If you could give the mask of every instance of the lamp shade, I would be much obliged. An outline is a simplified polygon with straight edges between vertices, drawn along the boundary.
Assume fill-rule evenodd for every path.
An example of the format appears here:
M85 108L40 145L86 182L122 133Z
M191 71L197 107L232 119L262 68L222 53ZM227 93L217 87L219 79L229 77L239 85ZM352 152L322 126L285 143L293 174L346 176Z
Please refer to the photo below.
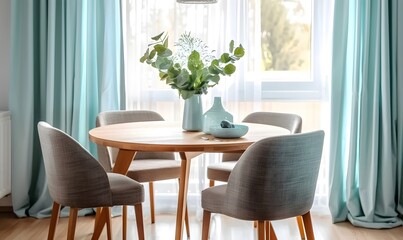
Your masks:
M191 4L208 4L217 3L217 0L177 0L178 3Z

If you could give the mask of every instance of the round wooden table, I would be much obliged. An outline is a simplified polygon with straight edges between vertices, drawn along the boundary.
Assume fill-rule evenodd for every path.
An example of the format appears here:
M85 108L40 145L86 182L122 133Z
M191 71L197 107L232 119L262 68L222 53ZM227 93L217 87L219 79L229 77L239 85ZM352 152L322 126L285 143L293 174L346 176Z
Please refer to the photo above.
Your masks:
M146 122L138 122L117 124L104 126L92 129L89 133L90 140L99 145L118 148L119 152L113 167L113 172L126 174L133 158L137 151L164 151L179 152L181 160L181 170L176 223L175 239L182 239L183 224L185 215L190 167L192 158L204 152L242 152L255 142L264 138L282 135L290 134L289 130L275 126L259 124L241 123L249 127L248 133L244 136L240 138L230 139L222 139L213 137L202 132L189 132L182 129L180 123L161 121L150 121Z

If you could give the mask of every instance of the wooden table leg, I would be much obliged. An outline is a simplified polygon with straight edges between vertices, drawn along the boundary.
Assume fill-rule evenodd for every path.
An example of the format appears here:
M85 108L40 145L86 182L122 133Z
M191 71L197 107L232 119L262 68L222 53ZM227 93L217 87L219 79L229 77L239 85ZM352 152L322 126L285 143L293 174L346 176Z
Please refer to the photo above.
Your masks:
M137 152L135 151L126 150L120 149L117 156L115 163L112 170L113 173L119 173L125 175L126 175L130 165ZM96 219L95 223L93 239L98 239L101 232L106 222L108 216L104 214L110 214L110 211L106 211L109 213L105 213L105 209L103 208L98 215L98 209L96 214L100 217Z
M129 168L131 163L137 152L135 151L126 150L120 149L117 156L115 163L112 170L113 173L119 173L125 175L127 174Z
M185 215L186 208L187 204L187 198L188 184L191 161L192 155L187 154L183 152L180 152L181 162L181 170L179 187L178 202L176 221L176 229L175 238L176 240L180 240L182 239L183 231L183 226Z

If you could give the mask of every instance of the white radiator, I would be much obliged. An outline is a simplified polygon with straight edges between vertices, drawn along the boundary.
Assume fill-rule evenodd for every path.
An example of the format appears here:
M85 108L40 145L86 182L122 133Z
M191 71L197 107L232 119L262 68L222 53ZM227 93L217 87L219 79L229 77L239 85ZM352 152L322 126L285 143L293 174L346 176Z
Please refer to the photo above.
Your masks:
M0 114L0 199L7 195L11 193L11 125L10 112L6 111L1 111Z

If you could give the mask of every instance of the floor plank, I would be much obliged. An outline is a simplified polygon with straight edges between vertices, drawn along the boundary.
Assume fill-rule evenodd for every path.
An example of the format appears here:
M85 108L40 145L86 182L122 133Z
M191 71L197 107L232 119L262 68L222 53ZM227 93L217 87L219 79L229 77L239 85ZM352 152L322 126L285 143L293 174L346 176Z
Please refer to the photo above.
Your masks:
M399 240L403 239L403 227L399 227L391 229L376 230L354 227L348 222L332 224L330 216L326 214L320 214L313 212L312 215L314 228L316 239L329 240L342 240L346 239L351 240ZM19 219L12 213L0 213L0 239L5 240L22 240L26 239L39 240L46 239L50 219L23 218ZM210 240L234 240L257 239L256 229L253 228L252 222L242 221L213 213L211 221L210 234ZM175 214L158 214L157 219L155 224L150 225L150 219L144 218L146 239L161 240L174 239L175 227ZM279 239L288 239L286 240L300 239L295 218L273 222L274 228ZM78 217L76 232L76 239L91 239L94 216ZM198 219L194 214L190 216L191 226L191 239L201 239L201 219ZM137 239L137 234L134 213L129 211L128 228L127 239ZM60 218L56 231L56 239L65 239L67 231L68 218ZM121 239L121 217L113 217L112 221L113 239ZM100 239L106 239L106 230L104 229Z

